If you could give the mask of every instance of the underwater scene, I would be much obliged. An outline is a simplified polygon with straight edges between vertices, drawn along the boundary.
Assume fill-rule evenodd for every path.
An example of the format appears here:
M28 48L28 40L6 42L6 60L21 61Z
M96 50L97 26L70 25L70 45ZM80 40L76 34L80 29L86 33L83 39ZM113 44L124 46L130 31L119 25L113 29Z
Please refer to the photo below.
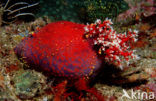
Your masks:
M156 0L0 0L0 101L156 101Z

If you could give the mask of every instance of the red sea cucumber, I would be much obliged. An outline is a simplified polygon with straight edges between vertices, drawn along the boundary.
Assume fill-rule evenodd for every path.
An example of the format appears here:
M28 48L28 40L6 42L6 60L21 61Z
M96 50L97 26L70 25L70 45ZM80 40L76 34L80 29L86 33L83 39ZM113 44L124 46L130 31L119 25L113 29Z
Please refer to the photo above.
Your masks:
M83 37L84 35L84 25L82 24L77 24L72 22L64 21L58 21L60 22L55 22L51 23L44 27L38 32L33 35L32 37L28 37L23 40L15 49L17 56L22 57L24 61L28 63L31 67L31 68L40 69L49 73L56 76L68 77L77 78L88 75L92 73L93 69L96 69L100 67L100 61L98 60L96 52L93 49L89 42Z

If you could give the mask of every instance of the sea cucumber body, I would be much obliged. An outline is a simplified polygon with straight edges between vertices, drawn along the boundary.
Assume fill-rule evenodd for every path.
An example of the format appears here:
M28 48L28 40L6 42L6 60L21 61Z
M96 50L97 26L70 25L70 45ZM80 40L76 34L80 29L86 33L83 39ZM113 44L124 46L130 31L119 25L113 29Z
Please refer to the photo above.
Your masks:
M94 70L98 69L100 66L100 61L98 60L96 52L93 49L90 42L83 37L84 33L84 25L66 21L57 21L59 22L54 22L49 24L42 28L31 37L27 37L23 39L23 40L15 49L15 53L16 53L18 57L22 58L30 67L35 69L39 69L45 72L47 72L53 75L57 76L70 77L68 76L75 77L79 77L88 75Z

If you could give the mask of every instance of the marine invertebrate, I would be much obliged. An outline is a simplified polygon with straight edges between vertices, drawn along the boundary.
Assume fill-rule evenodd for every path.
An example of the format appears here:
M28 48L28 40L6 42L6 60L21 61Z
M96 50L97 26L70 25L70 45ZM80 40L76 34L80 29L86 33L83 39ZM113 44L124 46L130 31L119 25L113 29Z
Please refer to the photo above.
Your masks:
M92 49L89 43L83 37L84 33L83 24L78 24L66 21L60 21L58 22L54 22L46 26L40 30L36 33L29 37L24 38L22 42L15 48L16 55L20 57L18 58L24 58L21 60L23 60L33 68L37 70L43 71L45 74L49 74L54 76L55 78L59 77L59 79L64 78L71 81L67 85L69 88L74 86L78 91L79 92L81 92L79 96L79 93L78 95L74 93L78 98L82 93L83 95L82 91L86 91L92 93L93 90L89 90L90 88L86 86L87 87L82 88L76 85L83 83L81 82L83 81L85 82L85 79L81 80L83 77L87 77L91 75L92 74L94 70L98 69L100 66L101 62L102 61L98 60L96 52ZM78 81L80 83L75 83ZM85 85L86 83L84 83L84 87Z
M74 78L76 77L80 77L90 73L90 71L94 68L98 68L100 63L97 58L96 54L92 49L88 42L86 42L84 38L83 40L84 28L83 30L84 25L80 24L76 24L71 22L64 21L60 22L55 22L48 25L43 28L37 33L32 36L33 37L28 37L23 40L20 45L17 46L16 51L17 55L21 57L28 57L24 60L29 63L27 64L32 64L34 68L35 67L38 68L38 65L43 69L47 71L53 71L55 72L51 72L57 76L70 76ZM61 40L61 45L60 43Z
M103 55L105 60L111 63L117 62L116 64L122 68L122 62L125 61L129 64L129 58L138 58L137 55L134 55L134 51L131 51L130 48L130 44L137 41L137 34L138 32L136 30L134 31L129 30L127 33L121 34L117 34L117 33L113 28L111 25L113 24L111 20L106 18L106 20L102 22L100 19L97 19L95 23L90 25L88 25L84 28L85 30L86 38L92 38L94 42L94 44L99 46L100 47L98 51L98 53Z
M93 96L100 101L105 99L93 88L87 85L89 82L87 78L95 76L97 70L103 67L101 66L103 59L99 58L97 53L95 48L94 50L94 45L95 43L100 45L105 40L107 40L107 44L105 41L101 48L105 54L105 58L110 58L108 59L112 60L107 62L113 62L114 60L120 63L119 58L120 56L124 56L126 61L128 58L128 56L134 57L131 51L125 51L128 49L128 45L127 41L130 40L135 41L136 33L130 32L126 35L125 34L121 35L117 35L110 25L111 21L107 19L103 23L99 20L94 24L89 25L85 26L86 25L65 21L53 22L44 27L37 32L23 39L21 43L15 48L15 52L17 56L27 63L30 67L43 72L46 74L49 74L57 78L61 80L59 81L66 80L60 84L62 88L67 84L68 89L61 92L62 96L63 94L66 99L66 96L70 96L72 99L79 100L85 95L83 92L88 93ZM59 97L58 92L60 91L56 92L56 96ZM107 34L102 37L101 34ZM104 38L104 40L98 40L101 38ZM97 38L97 43L96 41Z
M2 22L0 23L8 24L15 21L16 19L22 16L27 16L31 17L29 19L32 17L34 17L34 14L28 9L35 7L40 3L36 2L38 3L29 4L27 0L27 2L20 0L22 1L17 0L19 1L7 0L1 0L0 2L1 4L0 9L1 7L0 11L1 9L0 14L1 20Z

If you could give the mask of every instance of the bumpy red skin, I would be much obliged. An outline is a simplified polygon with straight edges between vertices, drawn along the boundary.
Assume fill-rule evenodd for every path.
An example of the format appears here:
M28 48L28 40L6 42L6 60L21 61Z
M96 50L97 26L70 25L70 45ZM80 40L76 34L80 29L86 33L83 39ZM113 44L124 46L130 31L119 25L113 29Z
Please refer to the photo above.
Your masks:
M51 73L52 75L66 77L75 77L77 78L88 75L91 71L92 69L90 68L94 67L94 71L95 70L99 68L101 63L100 60L98 60L96 52L93 49L90 44L87 40L83 38L84 32L84 25L82 24L77 24L72 22L64 21L58 21L60 22L55 22L51 23L44 27L38 32L36 33L31 37L26 38L15 48L15 52L19 57L23 57L23 60L27 62L31 67L32 68L40 69L44 71L45 72Z

